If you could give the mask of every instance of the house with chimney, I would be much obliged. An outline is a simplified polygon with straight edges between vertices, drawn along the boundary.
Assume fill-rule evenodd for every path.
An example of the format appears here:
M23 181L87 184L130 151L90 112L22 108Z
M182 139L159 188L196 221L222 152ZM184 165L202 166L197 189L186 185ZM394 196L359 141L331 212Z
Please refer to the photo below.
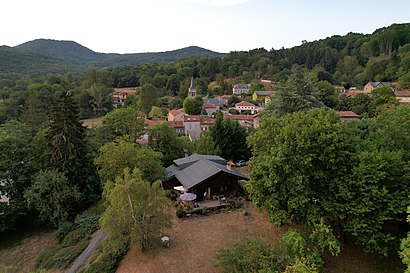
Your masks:
M248 92L250 88L250 84L247 84L240 83L233 85L233 95L240 95Z

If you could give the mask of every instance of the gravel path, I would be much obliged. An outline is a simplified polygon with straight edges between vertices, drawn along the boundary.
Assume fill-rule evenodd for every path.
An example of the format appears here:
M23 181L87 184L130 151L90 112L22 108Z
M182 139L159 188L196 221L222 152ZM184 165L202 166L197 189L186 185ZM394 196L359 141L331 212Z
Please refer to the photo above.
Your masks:
M98 245L107 239L107 235L105 235L99 230L94 233L94 234L89 244L85 250L79 255L72 265L67 271L67 273L73 273L77 272L80 268L89 266L89 258Z

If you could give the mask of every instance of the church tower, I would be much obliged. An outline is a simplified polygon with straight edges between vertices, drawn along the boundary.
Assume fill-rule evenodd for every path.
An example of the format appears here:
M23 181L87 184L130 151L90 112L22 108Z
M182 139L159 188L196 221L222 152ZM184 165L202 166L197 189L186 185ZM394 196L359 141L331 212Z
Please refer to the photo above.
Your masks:
M191 81L190 86L188 92L188 98L195 98L197 95L197 89L195 88L194 79L195 78L191 77Z

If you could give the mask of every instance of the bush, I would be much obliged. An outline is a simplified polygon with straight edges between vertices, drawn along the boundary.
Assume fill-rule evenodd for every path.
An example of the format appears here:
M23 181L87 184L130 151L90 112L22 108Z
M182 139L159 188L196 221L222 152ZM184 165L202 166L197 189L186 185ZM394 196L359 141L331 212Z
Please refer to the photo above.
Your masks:
M222 272L235 272L239 273L256 272L284 272L286 268L291 262L291 260L284 249L280 249L275 247L271 244L259 239L253 239L251 240L246 240L236 245L231 249L227 249L217 252L217 256L218 262L217 266L221 268Z
M78 227L82 227L86 230L88 234L91 234L96 231L99 227L99 221L100 215L96 213L88 211L85 211L85 212L79 215L75 218L74 222Z
M182 218L186 216L186 214L185 210L181 209L177 209L176 211L176 215L178 218Z
M114 273L116 270L118 264L129 249L129 243L127 239L121 238L109 238L99 246L96 250L97 254L94 260L90 264L90 266L83 273L98 273L102 272L107 273Z
M167 192L166 190L166 195L169 199L170 198L171 201L176 201L177 199L177 194L172 190L168 190Z
M67 221L60 223L58 230L56 230L53 234L53 238L59 242L60 243L61 243L68 233L72 231L75 227L76 226L72 223Z

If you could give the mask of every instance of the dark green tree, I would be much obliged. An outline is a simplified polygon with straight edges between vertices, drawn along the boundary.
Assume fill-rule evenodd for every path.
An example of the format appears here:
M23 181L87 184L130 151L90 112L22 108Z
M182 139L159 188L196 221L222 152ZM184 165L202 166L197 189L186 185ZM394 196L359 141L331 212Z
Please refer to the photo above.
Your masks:
M186 98L183 103L184 112L187 114L192 115L197 115L201 114L202 110L202 97L198 96L199 97L191 98Z
M96 180L94 167L87 155L87 151L85 141L85 129L80 121L78 117L78 110L69 92L63 91L54 102L52 110L50 128L48 132L48 138L51 151L50 163L52 167L56 169L67 177L70 185L77 186L79 190L86 198L98 191L99 184Z
M215 149L220 149L222 157L226 159L238 160L239 159L248 159L250 155L250 152L246 144L246 139L248 135L246 128L240 126L238 122L227 119L223 119L223 115L222 112L217 112L216 117L215 124L211 126L209 131L215 146Z
M149 83L146 83L139 89L138 94L138 104L139 110L147 115L148 115L152 108L152 106L156 106L158 104L157 89L155 86Z

